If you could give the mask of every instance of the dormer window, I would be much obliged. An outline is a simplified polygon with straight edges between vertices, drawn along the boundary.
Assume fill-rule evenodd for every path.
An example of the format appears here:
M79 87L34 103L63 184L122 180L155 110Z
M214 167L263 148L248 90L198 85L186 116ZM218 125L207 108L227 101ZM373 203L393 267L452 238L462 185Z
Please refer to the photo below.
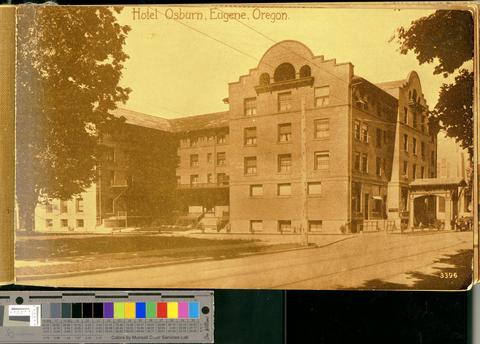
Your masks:
M276 69L274 73L274 81L277 82L292 80L294 80L296 75L295 69L292 64L288 63L281 63Z

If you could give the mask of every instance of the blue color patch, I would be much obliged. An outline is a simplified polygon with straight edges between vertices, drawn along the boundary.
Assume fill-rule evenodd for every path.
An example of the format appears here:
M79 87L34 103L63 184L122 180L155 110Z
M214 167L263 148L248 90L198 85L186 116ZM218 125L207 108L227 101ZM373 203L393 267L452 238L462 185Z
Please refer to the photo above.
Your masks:
M197 302L189 302L189 318L198 319L199 317L199 303Z
M140 303L136 303L136 318L146 318L146 303L142 302L138 302Z

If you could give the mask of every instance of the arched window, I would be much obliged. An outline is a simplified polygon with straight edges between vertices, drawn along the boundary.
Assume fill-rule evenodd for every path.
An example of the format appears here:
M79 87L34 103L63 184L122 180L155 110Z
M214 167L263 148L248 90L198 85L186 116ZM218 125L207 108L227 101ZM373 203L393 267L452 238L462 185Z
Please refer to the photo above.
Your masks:
M259 82L261 86L265 86L270 84L270 77L268 73L264 73L260 75L260 77Z
M299 73L301 78L307 77L311 76L311 70L310 66L306 65L305 65L301 67Z
M414 88L412 95L412 99L415 103L417 100L417 92Z
M289 80L294 80L295 78L295 68L289 63L281 63L276 69L274 73L274 81L277 82Z

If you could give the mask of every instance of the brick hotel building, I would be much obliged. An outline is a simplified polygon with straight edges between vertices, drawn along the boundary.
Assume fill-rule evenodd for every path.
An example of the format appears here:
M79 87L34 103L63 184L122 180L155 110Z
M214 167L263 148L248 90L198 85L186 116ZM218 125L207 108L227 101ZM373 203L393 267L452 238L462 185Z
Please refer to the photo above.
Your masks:
M195 218L206 226L238 232L298 232L304 228L312 232L338 233L359 231L366 221L386 221L399 227L401 223L408 223L411 208L419 206L435 214L437 206L437 196L426 196L419 205L409 198L410 184L415 180L436 178L437 137L438 129L429 118L418 75L411 71L405 80L375 84L355 74L353 63L339 63L315 55L301 42L284 40L267 50L257 66L228 85L228 111L169 120L122 109L116 111L116 115L126 117L126 126L135 127L140 136L141 130L156 131L172 140L159 139L158 144L174 146L177 158L166 173L176 186L175 204L177 219ZM96 228L125 225L135 208L128 199L129 180L136 177L123 174L124 182L96 183L95 206L86 207L95 210ZM50 223L49 228L56 229L57 225L48 219L44 206L38 206L38 228L43 229L42 223ZM121 159L122 146L114 141L109 142L110 160ZM75 212L55 217L64 228L68 221L75 224ZM117 162L101 173L115 179L121 162ZM135 149L130 143L128 149Z

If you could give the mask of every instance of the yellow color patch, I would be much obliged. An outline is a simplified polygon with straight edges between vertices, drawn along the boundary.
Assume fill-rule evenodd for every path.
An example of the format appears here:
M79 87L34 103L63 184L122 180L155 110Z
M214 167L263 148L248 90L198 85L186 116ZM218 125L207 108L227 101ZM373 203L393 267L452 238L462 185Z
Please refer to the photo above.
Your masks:
M178 318L178 303L176 302L167 302L167 318L171 319L175 319Z
M135 319L136 315L136 307L134 302L129 302L125 303L125 318L128 319Z

